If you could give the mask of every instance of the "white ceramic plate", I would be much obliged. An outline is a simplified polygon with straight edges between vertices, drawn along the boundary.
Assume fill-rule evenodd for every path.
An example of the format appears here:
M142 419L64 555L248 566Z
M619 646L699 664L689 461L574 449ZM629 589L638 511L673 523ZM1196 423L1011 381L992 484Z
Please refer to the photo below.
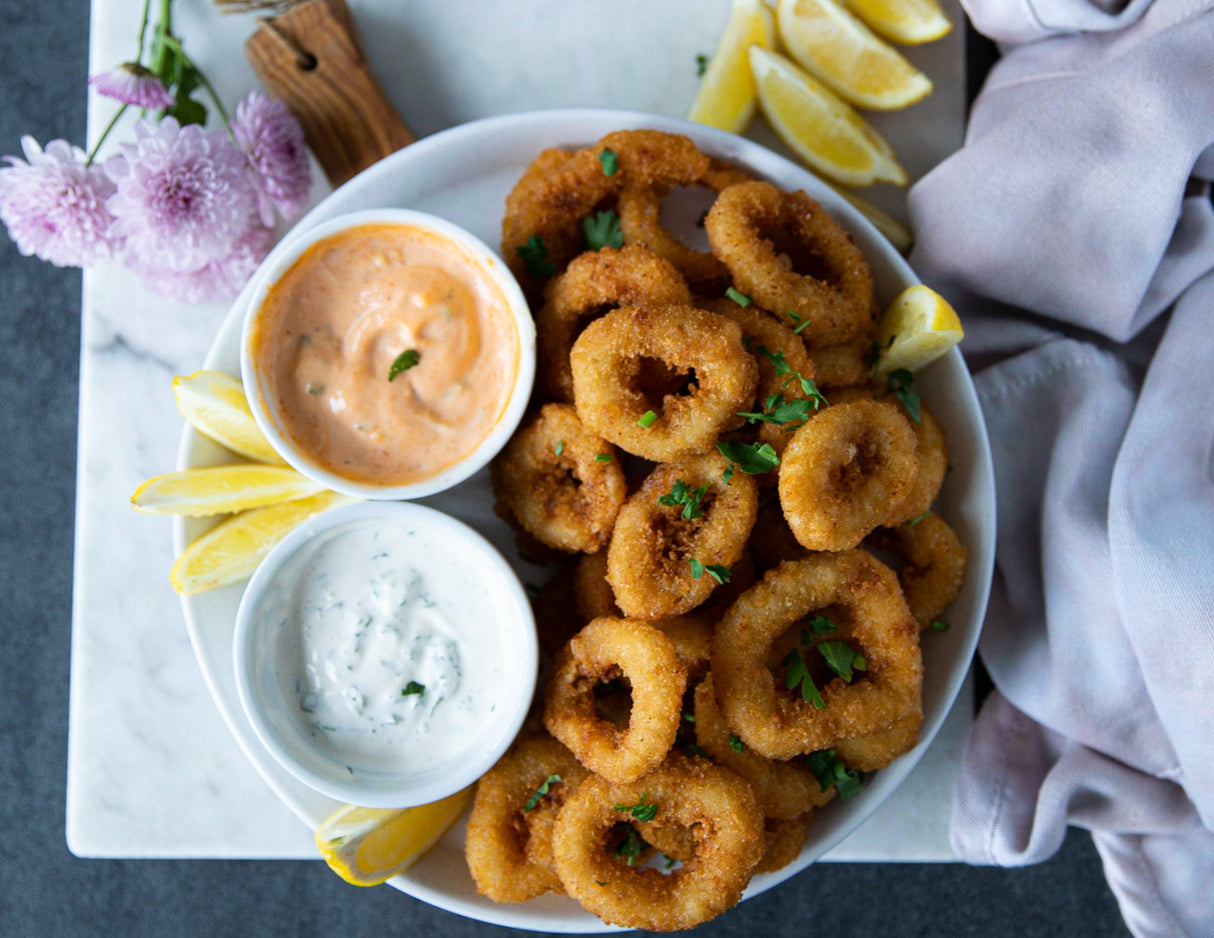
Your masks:
M342 213L381 207L413 208L447 218L494 246L499 243L504 198L528 163L545 147L583 147L615 129L647 127L689 134L708 153L728 159L786 189L805 189L849 229L871 264L879 299L886 304L904 287L918 281L909 268L864 219L803 169L743 138L679 120L626 111L564 110L509 115L462 125L420 141L378 163L329 196L297 225L296 232ZM780 871L755 877L745 896L761 893L805 868L853 831L908 775L938 731L967 673L987 602L994 552L994 487L988 440L972 382L956 349L919 374L916 387L947 432L952 466L937 504L970 552L964 590L948 612L952 630L924 636L924 718L918 747L865 781L863 793L851 801L832 803L818 813L800 858ZM207 686L242 749L273 790L308 827L314 830L339 804L308 789L284 772L261 746L239 706L232 663L234 621L243 586L237 585L182 599L188 631ZM396 888L438 907L485 922L546 932L585 933L612 930L568 898L548 895L520 904L495 904L477 895L463 856L464 825L460 824L414 867L390 881ZM468 522L503 551L527 584L539 583L545 573L517 557L508 528L494 516L486 470L454 489L423 501ZM235 301L206 358L204 368L239 374L238 349L241 323L250 292L247 288ZM187 428L179 451L179 468L233 461L231 454ZM207 528L205 521L178 519L173 532L177 551Z

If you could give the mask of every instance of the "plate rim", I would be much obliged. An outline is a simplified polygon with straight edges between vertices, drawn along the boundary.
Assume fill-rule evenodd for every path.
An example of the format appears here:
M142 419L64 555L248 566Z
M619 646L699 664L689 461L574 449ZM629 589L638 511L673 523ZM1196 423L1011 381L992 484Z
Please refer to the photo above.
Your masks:
M413 163L425 160L431 150L457 149L472 141L492 142L495 137L565 127L580 129L569 135L568 145L585 145L614 130L646 127L686 134L715 156L733 160L757 172L792 177L859 239L878 244L887 243L866 218L805 168L751 140L686 120L629 110L585 108L522 111L484 118L440 131L382 159L324 197L281 238L261 265L268 265L297 235L332 215L350 210L342 203ZM953 348L941 366L959 371L967 411L973 411L977 433L969 442L974 448L975 494L988 522L981 530L980 544L970 544L970 576L975 577L974 621L963 637L957 665L945 685L943 706L924 725L917 747L897 760L898 778L884 795L854 806L843 828L815 844L809 859L803 855L781 870L758 877L746 891L742 900L763 893L805 869L844 839L877 810L911 772L941 727L966 678L978 642L992 579L995 541L994 472L989 442L976 390L958 349ZM576 906L563 916L536 914L524 904L478 904L419 882L408 870L389 881L396 889L444 910L490 924L552 932L588 934L619 930ZM292 813L314 830L316 825L291 792L285 790L275 775L250 728L236 723L247 720L237 703L231 714L197 635L205 625L197 620L190 596L180 597L191 646L209 692L230 731L256 771ZM220 356L223 342L236 332L251 293L248 283L229 308L204 359L203 369ZM908 284L920 282L904 258L891 249L882 256L898 278ZM192 451L200 437L187 422L178 447L177 468L188 468ZM173 547L178 555L186 544L187 520L173 518Z

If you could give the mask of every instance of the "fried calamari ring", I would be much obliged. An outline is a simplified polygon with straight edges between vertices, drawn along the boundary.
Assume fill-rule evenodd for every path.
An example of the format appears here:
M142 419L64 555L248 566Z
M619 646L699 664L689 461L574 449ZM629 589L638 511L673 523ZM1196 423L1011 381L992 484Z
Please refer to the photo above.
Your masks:
M823 793L820 784L803 760L787 761L771 760L746 747L727 725L716 701L712 675L708 675L695 689L695 741L713 760L738 774L750 784L766 818L780 820L791 820L827 803L836 795L833 786Z
M813 363L816 384L824 392L861 385L867 381L872 369L873 339L866 333L840 344L810 350L809 355ZM836 395L827 394L833 402Z
M902 506L899 521L909 521L920 517L929 510L939 492L948 468L948 450L944 431L932 413L921 402L919 410L920 422L907 419L918 441L919 469L915 481Z
M575 405L585 425L630 453L655 461L670 461L710 450L721 432L740 423L737 414L752 404L758 375L754 361L742 345L740 327L724 317L689 306L622 307L591 323L576 340L571 355ZM642 382L645 362L661 363L666 369L691 382L687 393L647 394Z
M778 491L784 514L799 543L811 550L839 551L855 547L875 528L901 518L901 508L916 479L919 467L916 437L909 423L893 405L872 401L855 401L826 408L793 434L779 468Z
M497 902L520 902L550 891L561 893L565 891L556 873L552 857L551 832L559 808L589 774L563 745L545 734L518 741L477 783L475 799L468 823L465 844L466 859L479 893ZM547 794L538 795L539 789L555 774L561 781L548 783Z
M604 550L582 556L575 566L573 593L578 616L585 622L604 616L624 617L616 602L611 586L607 581L607 561L609 548Z
M615 618L597 618L586 626L557 654L544 692L545 704L544 723L550 733L568 747L588 769L608 779L623 782L630 781L659 765L674 743L680 718L680 706L687 680L687 669L680 660L673 644L662 632L647 623ZM628 725L623 731L596 712L594 686L622 677L631 684L632 707Z
M873 532L870 541L875 546L895 553L906 561L899 575L899 579L909 607L921 630L928 628L957 597L962 589L967 558L966 550L951 527L936 513L930 512L915 522Z
M686 929L709 920L737 903L764 851L763 815L747 783L731 772L706 761L675 756L643 778L628 784L612 784L601 778L588 778L566 802L554 824L552 842L557 871L568 893L605 922L625 927L664 931ZM612 829L631 814L625 808L652 804L652 826L690 829L695 840L694 853L679 867L666 874L654 868L629 867L615 858L608 846Z
M893 760L914 748L918 741L918 733L922 720L922 711L915 710L898 719L888 728L868 735L838 740L832 745L838 758L848 767L864 772L871 772L888 766Z
M783 868L798 858L805 841L813 816L812 812L808 812L798 817L784 820L765 818L765 851L762 859L754 870L755 874L774 872Z
M785 316L790 311L808 323L799 335L810 347L836 345L871 327L873 284L867 261L844 229L816 202L802 191L786 193L765 182L748 182L726 188L719 195L704 223L714 252L727 266L736 288L763 308Z
M596 552L607 542L626 495L626 481L613 447L584 427L572 405L547 404L514 434L491 465L491 478L497 514L515 519L528 533L545 544L569 552ZM606 461L596 458L604 455L613 457Z
M922 663L916 627L894 573L863 550L837 553L817 553L770 570L761 582L741 596L718 625L713 641L712 672L718 703L727 723L746 745L771 759L787 759L830 747L836 740L879 732L910 713L921 712ZM783 661L768 662L774 645L806 616L832 606L832 620L837 623L838 636L866 658L866 671L856 673L851 685L836 676L819 688L824 710L785 688L786 668Z
M568 154L558 150L545 150L525 172L507 197L502 230L502 254L526 293L535 298L545 278L529 271L518 251L536 237L546 253L544 259L557 273L584 249L582 222L593 212L614 206L620 190L627 184L654 185L691 184L707 170L708 160L686 136L648 130L611 133L592 146ZM608 176L601 157L608 148L616 155L616 171Z
M647 620L685 614L705 601L717 585L715 567L730 568L743 557L744 545L754 523L757 510L757 487L752 478L736 472L727 484L722 478L729 462L715 453L658 466L626 502L619 515L608 553L607 577L618 605L627 615ZM694 512L686 502L666 506L658 500L676 494L679 482L686 491L696 493Z
M542 394L553 400L573 402L573 390L569 355L577 335L587 322L619 306L660 305L684 305L691 302L691 294L683 278L670 262L640 245L627 245L621 249L607 248L582 254L573 259L563 273L550 282L545 291L545 302L536 315L537 345L537 380Z
M722 279L726 272L725 265L709 251L701 251L690 247L661 223L663 199L670 193L671 186L629 184L621 191L618 204L621 230L625 244L641 244L670 261L690 284ZM728 186L751 180L750 174L714 159L706 173L692 184L716 194Z

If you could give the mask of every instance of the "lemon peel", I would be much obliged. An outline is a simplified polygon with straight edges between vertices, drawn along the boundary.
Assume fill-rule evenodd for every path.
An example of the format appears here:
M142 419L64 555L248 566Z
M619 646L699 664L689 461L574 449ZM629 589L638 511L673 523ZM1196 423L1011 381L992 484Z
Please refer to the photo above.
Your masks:
M753 45L768 48L774 47L776 31L774 18L770 9L760 0L734 0L731 15L717 48L704 74L696 97L687 116L689 120L741 134L752 118L756 107L756 92L748 58L748 50Z
M902 368L913 372L919 370L942 356L962 340L964 332L960 319L949 303L931 288L921 284L909 287L897 296L887 309L881 320L878 342L880 350L876 371L879 376Z
M173 388L176 404L183 417L199 432L239 455L255 461L282 465L283 461L273 449L256 424L241 383L231 376L221 372L200 370L188 376L178 376L173 379Z

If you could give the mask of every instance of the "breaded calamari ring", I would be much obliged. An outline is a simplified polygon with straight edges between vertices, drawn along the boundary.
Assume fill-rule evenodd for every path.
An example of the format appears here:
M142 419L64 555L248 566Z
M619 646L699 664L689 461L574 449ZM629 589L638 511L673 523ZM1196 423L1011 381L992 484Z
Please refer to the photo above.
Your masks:
M929 512L913 523L906 523L894 528L885 528L874 531L869 540L875 546L895 553L906 561L899 574L899 579L910 610L921 630L926 629L959 595L963 584L967 558L967 551L951 527L937 513Z
M578 616L586 622L603 616L624 617L616 602L612 589L606 578L609 545L607 550L602 550L592 554L583 555L575 565L573 593Z
M609 780L629 782L660 764L674 743L680 718L680 707L687 680L687 668L680 660L672 642L659 630L644 622L606 617L590 621L556 656L544 692L545 704L544 723L549 732L568 747L588 769ZM621 730L596 712L594 687L622 676L631 684L632 709L627 729Z
M691 293L679 272L668 261L640 245L627 245L621 249L608 248L583 253L571 261L565 271L550 282L545 291L545 302L536 315L537 349L537 381L541 394L553 400L573 402L573 389L569 355L577 335L588 322L619 306L660 305L685 305L691 302Z
M922 717L921 710L913 710L895 721L890 727L867 735L837 740L832 746L839 760L848 767L864 772L876 771L889 765L896 758L910 751L917 744Z
M920 403L919 411L920 421L916 422L908 418L908 422L916 437L918 444L919 469L915 481L902 506L898 521L908 522L925 514L931 507L942 486L947 471L949 458L946 438L942 427L924 403Z
M786 759L828 748L837 740L879 732L909 714L921 710L922 664L917 630L894 573L865 551L816 553L770 570L761 582L741 596L718 626L713 639L712 671L718 704L726 720L745 745L772 759ZM773 646L803 618L831 606L841 639L866 658L866 671L856 673L851 684L835 676L818 689L825 708L786 688L787 671L783 660L770 661Z
M573 407L566 404L547 404L514 434L490 467L497 514L515 519L528 533L546 545L569 552L596 552L607 542L626 495L626 481L613 447L584 426Z
M734 773L703 760L674 756L642 779L626 784L612 784L601 778L588 778L562 808L553 830L553 850L557 870L568 893L608 924L659 931L686 929L711 919L737 903L765 849L762 813L748 785ZM652 868L630 867L615 858L608 846L610 833L617 823L629 821L631 807L649 805L652 826L689 828L695 839L694 853L677 868L667 873Z
M813 363L816 384L825 392L843 388L849 388L867 382L872 371L873 335L865 332L840 344L809 350L809 356ZM833 401L836 395L826 394Z
M867 261L848 233L817 202L801 191L786 193L768 183L755 181L731 186L721 192L704 221L713 251L727 266L737 289L763 308L786 316L790 311L808 323L799 335L810 347L836 345L871 327L873 284Z
M711 252L691 248L661 223L662 203L673 187L669 185L642 185L633 183L625 186L620 194L618 203L621 231L626 244L641 244L670 261L689 283L702 283L712 280L721 280L727 269ZM708 170L692 184L716 194L726 187L752 179L749 174L720 160L712 159Z
M798 542L810 550L839 551L856 547L871 530L901 518L901 508L916 479L919 468L917 439L908 421L893 405L874 401L856 401L828 407L794 433L779 466L778 491L783 512Z
M585 425L628 452L660 463L711 450L720 433L742 422L736 415L752 404L759 374L753 359L742 345L740 327L724 317L689 306L622 307L589 324L575 342L571 356L575 405ZM642 382L645 361L656 362L692 383L687 393L647 394Z
M695 741L713 760L738 774L750 784L766 818L781 820L793 819L827 803L834 797L836 789L832 786L824 794L818 781L803 760L781 761L772 760L745 746L726 723L717 702L711 673L695 688Z
M783 868L798 858L804 843L813 818L812 811L795 818L782 820L765 818L765 849L763 857L754 870L755 874L774 872Z
M736 472L728 483L722 479L729 462L715 453L657 466L620 510L608 554L607 576L617 603L625 614L636 618L655 619L684 614L704 602L718 584L709 567L730 568L741 559L757 513L757 485L751 477ZM687 491L700 493L693 513L686 503L662 504L660 499L674 494L680 482Z
M465 840L465 857L479 893L497 902L520 902L550 891L565 892L552 861L551 830L561 805L589 774L563 745L544 733L517 742L478 782ZM561 780L549 782L546 795L537 792L555 774Z

